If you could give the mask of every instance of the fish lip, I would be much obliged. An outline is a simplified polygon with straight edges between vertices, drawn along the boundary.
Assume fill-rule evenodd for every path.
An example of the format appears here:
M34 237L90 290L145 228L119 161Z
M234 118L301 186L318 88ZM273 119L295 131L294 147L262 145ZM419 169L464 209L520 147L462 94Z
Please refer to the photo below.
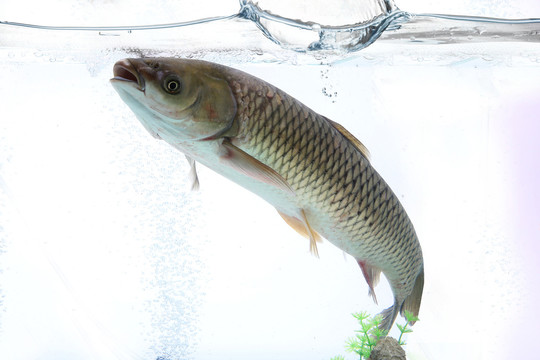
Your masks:
M144 79L140 74L130 59L124 59L115 63L113 69L113 73L114 77L109 80L113 82L115 81L132 83L136 83L138 91L145 92L145 83Z

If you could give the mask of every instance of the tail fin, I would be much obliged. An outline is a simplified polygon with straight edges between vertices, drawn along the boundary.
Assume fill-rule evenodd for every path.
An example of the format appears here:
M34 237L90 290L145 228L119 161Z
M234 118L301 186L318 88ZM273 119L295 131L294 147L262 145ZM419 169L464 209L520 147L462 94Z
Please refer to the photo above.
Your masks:
M394 302L394 305L386 309L380 314L383 318L381 323L378 327L382 330L390 330L397 316L398 312L404 317L404 311L410 311L414 316L418 316L421 300L423 290L424 280L424 271L423 266L415 281L413 289L410 295L400 304L396 298ZM412 322L410 324L412 325L416 322Z
M390 331L391 328L397 316L398 312L399 305L396 298L393 306L390 307L381 312L380 314L383 318L380 324L379 325L379 329L384 330Z
M411 312L414 316L418 316L422 296L424 281L424 271L423 266L420 272L416 279L413 289L411 293L404 301L401 307L400 313L403 317L405 311ZM412 326L415 322L410 322Z

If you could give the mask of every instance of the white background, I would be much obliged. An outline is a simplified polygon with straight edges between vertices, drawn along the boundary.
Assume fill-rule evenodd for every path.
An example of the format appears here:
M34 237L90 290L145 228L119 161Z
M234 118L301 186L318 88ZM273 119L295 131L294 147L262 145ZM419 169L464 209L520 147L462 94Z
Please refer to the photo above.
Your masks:
M108 83L114 62L129 55L117 49L93 65L44 56L42 51L2 49L0 132L0 289L2 297L0 319L0 359L155 359L158 355L174 359L326 359L344 352L344 343L357 327L350 313L366 310L375 314L392 303L390 291L384 280L378 287L379 306L372 304L357 264L327 242L319 248L321 260L310 255L307 242L290 229L266 202L200 166L201 192L190 193L187 182L188 164L180 153L148 135ZM402 201L416 228L425 254L426 280L420 318L406 346L409 359L485 359L530 358L538 314L534 299L538 294L537 241L539 229L536 185L540 180L536 161L539 148L531 134L537 133L540 68L534 58L523 56L490 56L442 65L435 60L421 61L430 48L402 47L395 54L385 45L374 45L361 55L335 65L237 64L228 58L227 63L273 83L317 111L343 124L370 149L373 163ZM471 14L469 1L446 5L408 1L398 5L402 10ZM494 2L493 9L508 17L509 3ZM56 24L54 14L43 13L39 17ZM489 15L490 4L484 2L479 15ZM519 8L518 17L530 14ZM143 23L161 22L149 17Z

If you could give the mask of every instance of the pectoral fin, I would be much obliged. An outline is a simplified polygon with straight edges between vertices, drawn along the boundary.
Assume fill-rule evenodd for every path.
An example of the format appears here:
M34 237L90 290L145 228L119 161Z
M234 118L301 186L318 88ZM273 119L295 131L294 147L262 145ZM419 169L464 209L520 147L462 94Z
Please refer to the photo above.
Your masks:
M321 242L322 240L319 234L312 229L307 220L303 209L299 209L298 217L286 215L278 210L278 212L288 225L292 227L296 232L310 240L310 252L317 257L319 257L317 246L316 242Z
M193 159L186 155L187 156L185 156L190 165L190 171L188 175L188 178L190 182L192 191L198 191L200 186L196 170L196 163Z
M226 137L221 144L223 152L219 158L243 174L260 181L274 186L293 195L294 195L294 191L283 177L270 167L253 157L234 145Z

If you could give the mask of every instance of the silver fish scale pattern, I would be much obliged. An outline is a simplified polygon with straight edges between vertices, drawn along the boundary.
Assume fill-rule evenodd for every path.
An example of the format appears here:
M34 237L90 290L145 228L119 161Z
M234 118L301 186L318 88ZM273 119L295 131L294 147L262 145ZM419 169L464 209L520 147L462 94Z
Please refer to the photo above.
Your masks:
M239 131L237 137L242 143L242 149L279 173L290 185L305 206L323 210L331 216L340 232L348 235L356 251L350 254L358 260L364 260L382 270L402 296L395 294L401 301L410 293L422 264L422 253L413 226L396 196L359 150L323 117L280 90L267 83L244 78L239 81L230 80L230 85L237 100ZM324 235L324 229L314 229Z

